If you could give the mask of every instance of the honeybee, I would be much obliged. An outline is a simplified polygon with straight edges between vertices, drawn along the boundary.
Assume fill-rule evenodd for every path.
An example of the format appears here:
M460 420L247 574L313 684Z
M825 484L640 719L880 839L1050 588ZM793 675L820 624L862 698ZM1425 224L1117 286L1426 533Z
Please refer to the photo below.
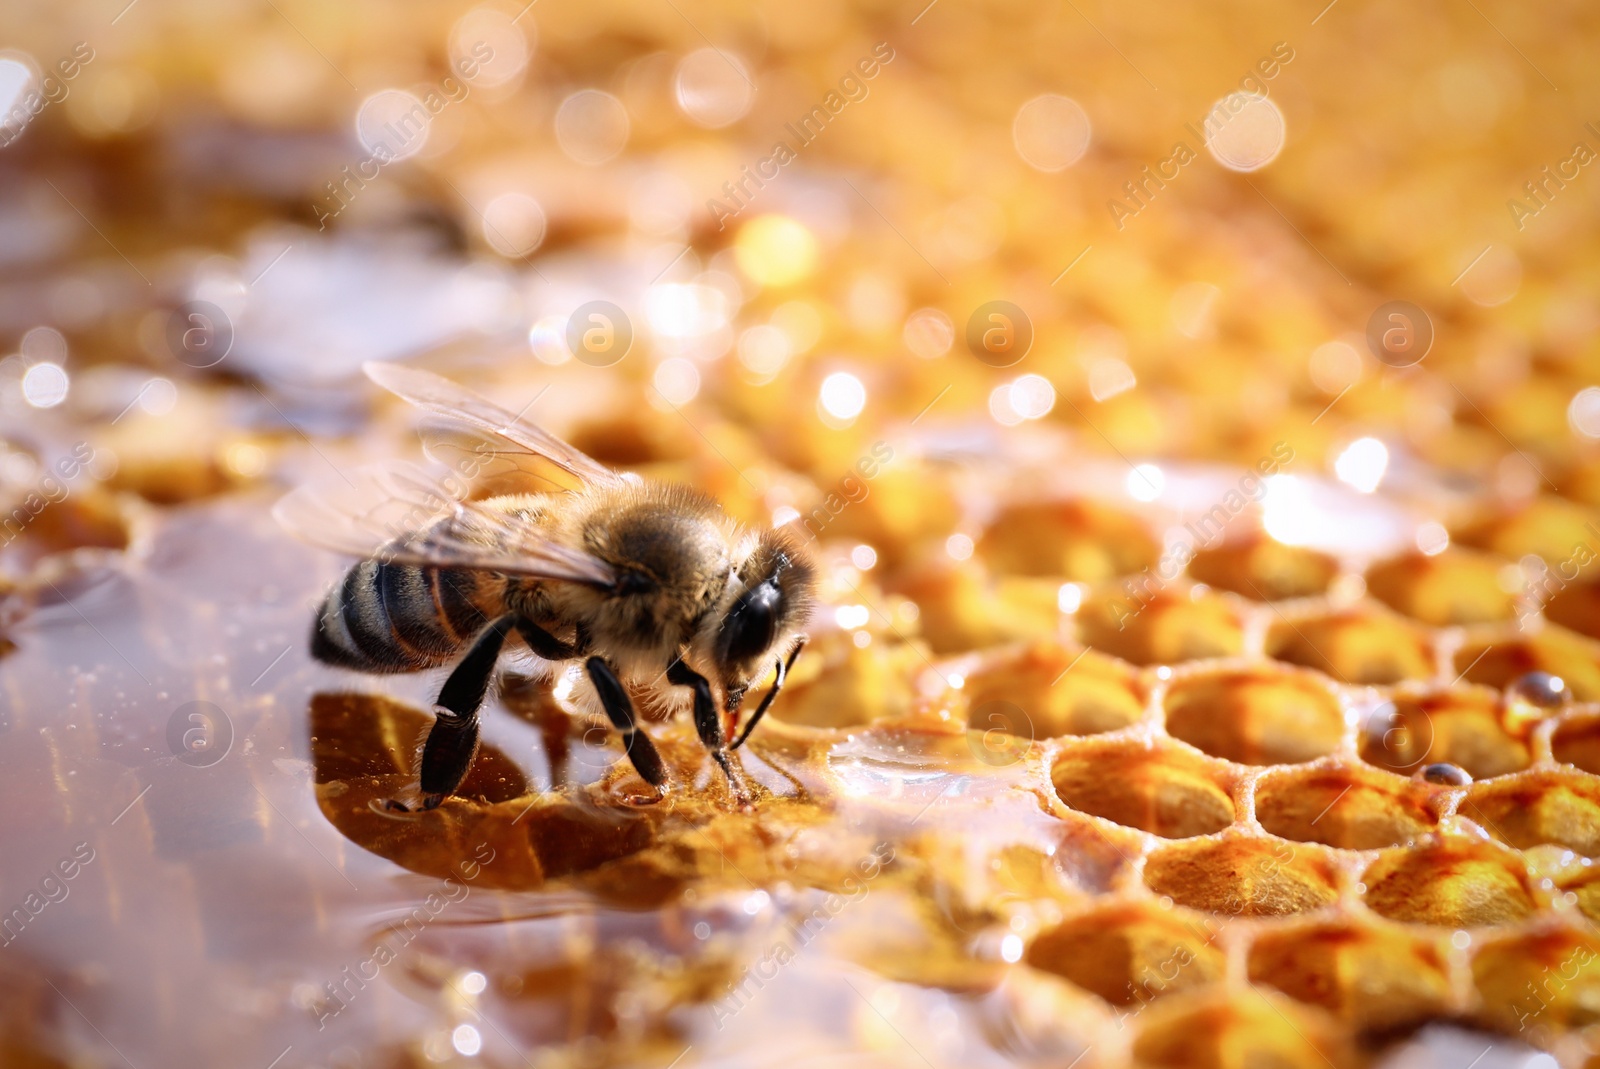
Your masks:
M431 454L464 445L519 490L479 499L412 464L394 463L361 469L322 486L304 486L278 502L273 514L287 529L311 543L363 557L324 600L311 629L311 653L325 663L369 673L415 672L456 662L436 699L436 719L423 745L419 779L422 807L432 809L457 790L470 768L479 738L478 715L504 644L520 640L553 674L578 661L573 697L584 709L603 714L622 736L627 756L658 799L666 794L667 774L654 743L638 724L630 688L671 709L688 703L699 738L727 777L735 798L747 797L728 755L742 745L776 698L805 641L803 631L814 600L815 570L797 534L786 528L744 531L708 496L692 488L654 483L610 469L529 422L434 373L369 362L367 377L440 420ZM775 681L730 746L745 695L771 668Z

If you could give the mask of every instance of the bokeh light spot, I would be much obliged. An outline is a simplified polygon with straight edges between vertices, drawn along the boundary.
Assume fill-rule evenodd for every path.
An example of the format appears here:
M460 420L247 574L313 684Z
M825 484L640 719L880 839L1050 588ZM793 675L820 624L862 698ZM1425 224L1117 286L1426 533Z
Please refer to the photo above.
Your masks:
M69 389L69 377L63 368L52 362L43 362L32 365L24 374L22 380L23 395L28 404L37 408L51 408L61 404L66 399Z
M816 239L804 225L789 217L778 215L765 215L754 220L741 229L735 245L736 259L741 270L752 280L763 287L783 287L805 279L814 271L819 251Z
M371 95L362 102L356 114L356 132L361 145L380 162L399 161L415 155L427 144L431 129L432 116L423 102L409 92L397 89L385 89Z
M564 100L556 114L555 129L558 144L569 157L582 164L597 165L616 157L625 147L631 131L631 125L625 106L615 96L599 90L585 89L572 94Z
M1207 118L1207 147L1213 157L1224 167L1239 172L1254 172L1271 163L1283 149L1286 137L1285 119L1275 103L1266 97L1240 91L1229 95L1216 103Z
M1017 111L1012 128L1012 139L1019 156L1032 167L1046 173L1060 172L1078 162L1087 151L1091 138L1091 125L1087 114L1077 102L1069 97L1053 94L1044 94L1028 101Z
M819 404L826 414L840 421L854 420L863 411L867 398L866 388L858 377L848 372L835 372L824 379L819 392Z
M689 53L678 65L674 86L676 101L686 116L699 125L709 128L722 128L738 120L749 110L755 91L743 64L735 57L721 50L705 48Z
M1364 493L1372 493L1380 483L1388 466L1389 454L1384 444L1376 438L1364 437L1353 442L1342 451L1335 462L1335 473L1340 480Z

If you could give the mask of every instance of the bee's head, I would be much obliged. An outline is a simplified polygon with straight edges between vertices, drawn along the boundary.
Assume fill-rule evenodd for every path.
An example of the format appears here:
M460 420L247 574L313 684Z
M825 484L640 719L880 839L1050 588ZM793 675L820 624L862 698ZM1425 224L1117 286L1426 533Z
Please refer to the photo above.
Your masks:
M774 660L790 647L809 616L814 599L815 569L799 538L785 527L764 532L737 570L739 594L732 599L712 639L711 655L724 685L729 708L736 708L752 681L772 667Z

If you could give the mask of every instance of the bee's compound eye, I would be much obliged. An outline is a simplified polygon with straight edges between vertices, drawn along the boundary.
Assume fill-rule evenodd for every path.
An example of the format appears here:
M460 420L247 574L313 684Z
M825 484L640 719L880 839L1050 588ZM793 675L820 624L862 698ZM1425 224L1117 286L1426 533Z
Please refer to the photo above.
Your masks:
M749 590L736 601L725 619L718 640L720 659L725 663L735 663L749 660L759 655L769 648L776 637L777 620L782 595L776 581L768 580Z

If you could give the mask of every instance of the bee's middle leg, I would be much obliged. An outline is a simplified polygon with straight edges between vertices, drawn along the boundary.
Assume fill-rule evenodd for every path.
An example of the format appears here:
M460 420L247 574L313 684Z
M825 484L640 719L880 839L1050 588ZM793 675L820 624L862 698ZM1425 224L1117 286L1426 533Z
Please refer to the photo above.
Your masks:
M424 808L432 809L459 787L469 771L478 745L479 733L478 711L483 701L505 638L513 624L513 617L505 615L490 623L479 635L443 685L436 701L440 711L424 745L419 775Z
M583 652L578 645L561 640L534 621L522 616L517 621L515 626L531 650L539 657L547 661L556 662L568 661L578 656Z
M744 801L745 790L736 776L727 750L724 732L708 680L683 662L677 659L667 669L667 678L672 684L689 687L693 693L693 717L698 736L725 774L733 793Z

